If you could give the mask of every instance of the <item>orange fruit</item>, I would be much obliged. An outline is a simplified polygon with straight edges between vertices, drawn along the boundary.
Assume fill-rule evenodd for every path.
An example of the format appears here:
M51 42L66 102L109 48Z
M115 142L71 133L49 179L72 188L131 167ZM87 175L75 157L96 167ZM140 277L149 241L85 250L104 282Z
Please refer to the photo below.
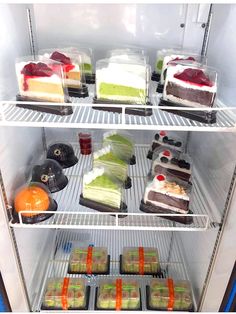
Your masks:
M25 211L25 210L38 211L44 211L48 210L50 203L49 196L47 192L42 188L38 186L34 185L29 186L25 187L18 192L14 200L14 207L16 212ZM38 214L39 213L32 214L34 213L26 213L24 214L22 213L23 216L27 216L28 217L33 216Z

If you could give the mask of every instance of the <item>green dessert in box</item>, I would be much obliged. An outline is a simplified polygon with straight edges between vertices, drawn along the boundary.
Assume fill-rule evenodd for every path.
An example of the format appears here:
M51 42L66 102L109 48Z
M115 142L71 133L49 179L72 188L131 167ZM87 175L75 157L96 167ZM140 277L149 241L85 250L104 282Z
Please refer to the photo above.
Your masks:
M129 163L131 158L133 157L134 151L134 145L132 141L126 136L117 132L118 131L110 131L105 133L104 132L103 140L103 144L104 146L109 145L112 147L112 150L115 155L120 159L125 161L125 162Z
M99 310L139 310L141 306L140 294L140 290L137 281L130 279L121 279L119 278L115 280L104 280L100 285L97 292L96 308Z
M149 287L148 285L149 292L147 295L147 304L148 308L158 310L168 310L187 311L192 310L193 306L192 294L190 285L188 281L180 280L172 281L174 280L170 279L152 279Z
M96 167L104 167L109 173L113 175L119 180L123 183L126 181L127 177L128 170L128 166L126 162L120 159L114 154L110 145L109 145L95 152L94 151L93 160L93 166Z
M156 274L160 272L160 267L159 258L158 254L157 249L153 248L143 247L128 247L123 249L122 259L121 270L122 273L135 274L142 274L140 275L149 274Z
M85 280L80 278L56 278L54 279L50 279L47 284L42 307L43 309L54 310L65 310L86 309L87 303L86 301L88 297L86 294L86 289Z
M102 204L109 206L112 208L120 209L122 200L122 187L121 183L117 181L117 179L112 177L106 173L104 168L94 168L83 176L83 189L82 194L83 198Z
M73 249L70 256L69 265L69 273L81 273L92 274L94 273L99 274L103 274L108 272L109 268L107 250L106 248L92 247L89 247L85 248L77 248Z

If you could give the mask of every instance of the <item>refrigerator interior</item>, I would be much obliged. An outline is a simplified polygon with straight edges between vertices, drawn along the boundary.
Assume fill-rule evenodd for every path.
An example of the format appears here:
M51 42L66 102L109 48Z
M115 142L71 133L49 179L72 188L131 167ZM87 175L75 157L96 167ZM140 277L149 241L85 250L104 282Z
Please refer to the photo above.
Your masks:
M68 243L91 244L98 246L107 246L111 255L112 265L111 277L118 275L119 254L124 246L153 246L158 248L164 277L170 276L191 280L196 311L200 303L215 244L221 225L235 168L235 150L236 140L234 134L230 132L213 132L175 131L186 143L186 150L191 156L194 167L193 173L194 189L192 204L195 216L193 227L185 227L160 218L148 218L144 220L137 215L134 222L131 216L114 225L113 217L94 215L89 215L91 211L79 205L78 200L81 190L82 174L85 169L91 167L91 158L79 156L78 136L79 128L53 128L53 122L50 128L48 124L43 127L1 127L1 148L0 161L2 178L8 201L11 205L15 191L18 187L29 179L31 167L45 157L45 146L54 141L68 141L73 144L80 161L76 166L65 171L69 179L69 186L62 191L53 195L57 201L62 214L56 214L54 218L47 220L38 227L34 225L30 226L11 225L23 273L23 279L29 299L29 309L35 311L40 310L45 284L48 277L66 276L69 255L65 248ZM27 8L30 8L35 50L54 46L68 42L72 43L77 42L90 43L95 52L95 60L101 58L108 47L107 42L113 47L121 45L139 45L145 47L150 57L151 66L154 66L156 50L166 47L177 47L190 48L201 53L205 29L201 26L208 20L209 5L186 4L166 5L90 5L49 5L45 4L29 5L1 5L0 21L4 20L1 31L5 36L0 45L4 45L4 49L0 49L0 59L4 65L0 70L0 100L14 99L17 89L14 67L14 58L29 54L32 48L28 28ZM227 69L229 81L220 81L220 99L225 105L234 106L235 91L231 84L235 79L228 63L235 49L233 45L231 50L226 49L226 43L234 43L229 33L223 39L225 43L219 43L219 25L229 28L236 23L233 19L234 5L213 5L213 17L208 48L209 64L215 67L223 77ZM129 130L136 144L137 164L129 169L133 184L132 190L127 190L125 197L130 213L138 214L140 201L144 191L145 177L151 164L145 157L155 132L153 128L150 130ZM91 124L93 135L93 143L100 144L104 130L102 123L98 131ZM151 278L137 276L144 293L146 283ZM9 276L10 270L5 264L0 263L2 275ZM92 289L89 308L93 311L95 290ZM87 279L94 289L98 279L93 277ZM7 250L5 242L0 238L0 248ZM224 64L221 58L215 51L220 51L225 57ZM19 299L11 308L19 309ZM89 213L83 216L76 215L80 211ZM142 309L146 310L144 298ZM180 27L180 23L185 23L185 28ZM89 128L90 120L84 125ZM93 218L93 228L89 227ZM120 128L116 122L114 128ZM1 88L9 85L9 89ZM70 212L76 212L74 217Z

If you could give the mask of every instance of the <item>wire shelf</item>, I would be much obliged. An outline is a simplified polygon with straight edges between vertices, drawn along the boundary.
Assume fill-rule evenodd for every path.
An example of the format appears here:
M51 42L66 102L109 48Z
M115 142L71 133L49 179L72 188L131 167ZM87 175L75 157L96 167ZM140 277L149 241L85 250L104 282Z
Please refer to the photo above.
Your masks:
M82 174L84 170L90 168L92 164L92 157L80 155L78 145L75 149L76 154L79 158L77 165L71 168L64 170L69 179L69 184L61 191L53 194L53 198L58 202L58 209L52 217L40 223L34 224L26 224L22 222L21 212L19 215L20 223L14 223L10 222L10 225L16 228L49 228L86 229L90 228L97 229L122 230L159 230L202 231L212 227L216 227L219 225L215 216L211 211L205 198L200 184L198 182L197 175L193 170L193 186L190 204L190 208L192 211L193 223L186 225L163 218L163 216L185 216L182 214L151 214L144 213L139 210L141 200L143 196L145 188L146 175L150 168L151 162L145 157L150 146L140 146L135 147L136 163L137 164L129 167L129 174L132 180L132 185L131 189L125 190L124 200L128 208L128 213L125 213L125 217L120 218L121 213L102 213L86 207L79 204L79 200L82 186Z
M153 114L147 117L143 116L130 115L125 113L127 109L132 107L131 105L119 105L105 104L112 107L122 108L122 113L115 113L96 110L91 107L102 106L98 104L93 104L94 90L94 85L89 85L89 97L83 99L79 98L71 97L71 104L58 104L46 103L52 105L73 106L73 114L66 116L60 116L53 114L38 112L33 110L16 107L17 101L4 101L0 102L0 125L8 126L51 127L76 128L91 128L95 129L99 128L106 129L117 127L120 129L141 130L160 130L164 129L168 130L191 131L189 130L210 131L224 131L229 132L236 131L235 125L236 121L236 108L224 107L219 101L214 108L191 108L187 110L193 111L197 110L204 111L217 111L217 121L213 124L208 124L195 121L161 110L159 106L160 94L155 93L156 84L151 81L150 88L150 98L152 105ZM176 108L176 110L186 110L186 108ZM139 106L139 108L150 108L147 106ZM47 104L38 102L37 104L45 105ZM28 102L28 104L35 104L35 102ZM161 107L167 109L172 107ZM133 108L138 108L134 104Z
M89 311L94 311L95 295L95 290L101 280L106 279L114 279L118 277L125 278L133 278L139 282L141 290L142 306L142 310L146 311L146 286L154 276L150 275L146 275L142 276L138 275L119 275L119 256L122 252L122 248L126 246L133 246L156 247L158 250L162 274L162 278L166 278L170 277L176 280L188 280L188 276L182 259L179 243L176 241L171 250L171 237L167 237L165 234L159 235L155 233L143 233L141 238L139 232L133 232L132 237L129 231L123 232L115 231L111 234L106 231L96 231L82 232L67 230L59 230L57 233L52 255L50 259L39 291L33 303L33 311L39 311L41 307L46 286L48 279L63 277L77 278L81 277L86 279L87 283L91 288L89 307ZM69 258L72 247L86 246L85 242L87 245L92 243L95 247L108 247L108 253L111 257L110 266L110 275L90 275L68 274L67 271L69 263ZM68 244L72 244L74 246L70 246L70 250L68 250Z

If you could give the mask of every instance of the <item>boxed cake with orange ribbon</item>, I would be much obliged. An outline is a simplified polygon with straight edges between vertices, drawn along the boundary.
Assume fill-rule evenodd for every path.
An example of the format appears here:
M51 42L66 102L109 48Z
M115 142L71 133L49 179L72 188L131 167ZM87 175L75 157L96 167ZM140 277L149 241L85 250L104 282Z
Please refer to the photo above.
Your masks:
M189 282L184 280L178 280L174 281L171 277L166 279L152 279L149 286L145 287L147 288L146 294L147 298L147 309L152 310L185 311L193 311L193 302L191 288Z
M141 305L140 288L138 282L134 280L130 279L124 279L118 278L114 280L109 279L102 281L97 289L96 294L96 298L95 309L100 310L141 310Z
M72 249L71 256L70 254L68 273L73 274L109 274L110 258L110 257L107 252L107 248L95 247L90 246L88 247L80 247Z
M81 278L70 278L64 277L66 278L53 278L48 280L42 306L42 310L84 310L88 309L90 287L85 285L85 280Z
M157 274L161 272L159 258L157 249L156 248L144 247L126 247L123 249L123 253L120 257L120 270L121 274L138 274L142 275L147 274Z

